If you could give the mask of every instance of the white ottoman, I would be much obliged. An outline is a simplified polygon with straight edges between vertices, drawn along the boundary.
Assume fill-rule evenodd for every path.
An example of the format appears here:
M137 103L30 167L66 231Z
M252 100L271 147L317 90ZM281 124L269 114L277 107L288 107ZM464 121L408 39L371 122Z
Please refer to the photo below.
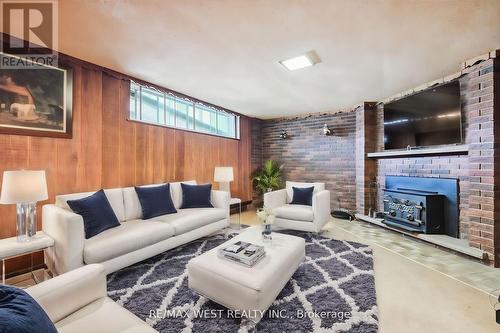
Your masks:
M219 246L189 261L188 266L188 284L190 289L230 309L240 311L240 315L256 322L260 321L266 311L292 276L305 257L305 242L303 238L277 233L272 234L273 238L271 243L262 243L261 227L251 227L239 235ZM265 246L266 256L253 267L249 268L218 257L217 248L226 246L240 240Z

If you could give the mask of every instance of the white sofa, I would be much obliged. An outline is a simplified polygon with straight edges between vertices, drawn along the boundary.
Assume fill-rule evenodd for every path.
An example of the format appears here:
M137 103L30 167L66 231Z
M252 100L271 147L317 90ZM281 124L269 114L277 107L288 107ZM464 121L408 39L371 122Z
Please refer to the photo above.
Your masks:
M172 200L178 212L174 214L165 215L142 221L142 209L134 187L110 189L104 190L109 202L121 225L103 232L89 239L85 239L83 219L80 215L73 213L67 204L67 200L72 200L90 196L93 192L60 195L56 196L55 204L44 205L42 215L43 231L54 239L55 246L45 251L47 267L56 275L72 270L87 264L101 263L108 274L188 242L208 235L229 226L229 193L221 191L211 191L211 201L214 208L179 209L182 203L182 195L181 182L170 183ZM196 181L183 181L187 184L196 184Z
M66 273L26 289L29 294L41 305L60 333L113 333L117 332L130 333L151 333L156 331L139 318L109 298L106 293L106 273L103 265L93 264Z
M325 189L325 183L307 183L286 181L286 189L269 192L264 194L264 207L272 209L275 219L273 225L281 228L305 231L318 233L322 228L331 218L330 203L330 192ZM310 187L314 186L312 202L312 206L290 204L293 197L293 187Z

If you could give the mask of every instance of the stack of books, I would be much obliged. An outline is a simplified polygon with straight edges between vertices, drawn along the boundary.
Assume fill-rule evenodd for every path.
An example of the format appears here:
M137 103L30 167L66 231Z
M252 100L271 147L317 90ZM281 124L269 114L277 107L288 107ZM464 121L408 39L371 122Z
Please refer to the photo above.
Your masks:
M258 262L265 256L265 251L263 246L256 245L245 242L239 241L219 249L218 252L219 257L238 263L242 264L248 267L252 267Z

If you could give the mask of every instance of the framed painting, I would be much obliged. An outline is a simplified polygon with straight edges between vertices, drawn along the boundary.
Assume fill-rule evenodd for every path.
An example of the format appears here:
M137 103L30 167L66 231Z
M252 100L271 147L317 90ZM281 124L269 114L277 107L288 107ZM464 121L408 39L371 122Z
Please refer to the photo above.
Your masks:
M23 68L17 68L0 66L0 133L20 135L72 138L72 73L71 69L55 67L33 63L30 67L30 60L3 53L0 53L1 61L11 61L8 63L23 62Z

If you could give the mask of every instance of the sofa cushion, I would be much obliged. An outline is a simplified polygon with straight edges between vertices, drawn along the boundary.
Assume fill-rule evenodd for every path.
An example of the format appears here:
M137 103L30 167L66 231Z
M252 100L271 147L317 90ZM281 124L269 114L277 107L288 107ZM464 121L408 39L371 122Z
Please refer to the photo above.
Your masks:
M76 213L83 217L83 221L85 234L85 238L88 239L99 234L108 229L119 226L120 224L103 190L101 190L87 197L74 200L67 200L68 206Z
M0 285L0 332L5 333L9 332L24 333L38 332L51 333L58 333L49 317L38 303L25 291L19 288L4 285Z
M280 218L301 221L306 221L311 222L314 220L314 216L313 211L311 206L299 205L293 205L287 204L273 209L273 212L276 218Z
M86 264L103 262L156 243L166 239L174 235L174 228L168 224L153 220L133 220L122 223L119 227L107 230L96 236L85 241L84 248L84 261Z
M142 213L143 219L148 219L159 216L167 214L172 214L177 212L172 202L170 188L169 184L162 185L153 187L135 187L142 209Z
M114 189L105 189L104 192L116 216L120 222L125 220L125 210L124 206L123 193L121 188ZM56 196L55 205L59 207L63 208L67 210L71 210L67 203L68 200L75 200L88 197L96 192L83 192L81 193L59 195Z
M286 184L287 198L286 202L289 203L292 201L293 197L293 187L296 187L301 188L314 186L314 190L313 193L316 193L325 190L325 184L323 183L310 183L298 182L286 181Z
M87 332L98 333L118 332L127 333L136 333L140 332L147 333L157 332L145 322L118 304L108 297L104 297L93 302L71 314L55 324L59 333L89 333Z
M125 221L128 221L138 219L143 219L142 212L142 207L137 194L135 187L128 187L123 189L124 213L124 217ZM160 183L158 184L144 185L140 188L150 187L154 187L158 186L165 185L165 183Z
M124 213L125 216L124 219L126 221L138 219L142 219L142 208L138 197L134 187L128 187L123 189ZM182 197L181 182L174 182L170 184L170 189L172 201L176 209L180 208L182 204ZM191 185L196 185L196 181L193 180L189 181L182 182ZM164 184L159 184L145 185L140 187L150 187L159 186Z
M314 188L313 186L309 187L303 187L305 188L297 187L293 187L293 198L290 204L297 205L303 205L312 206L312 200Z
M136 191L134 187L123 188L124 205L125 215L125 221L128 221L138 219L142 219L142 208Z
M204 226L221 220L226 218L225 211L224 209L216 208L194 208L190 209L180 209L177 214L166 215L154 218L154 219L148 221L159 220L157 221L167 222L167 224L172 226L175 230L175 235L179 235Z
M176 182L170 183L172 198L175 208L179 209L182 205L182 197L183 193L182 191L181 184L196 185L197 183L196 181L192 180L188 181Z
M182 191L182 209L193 208L214 208L210 201L211 195L212 184L192 185L181 183Z

